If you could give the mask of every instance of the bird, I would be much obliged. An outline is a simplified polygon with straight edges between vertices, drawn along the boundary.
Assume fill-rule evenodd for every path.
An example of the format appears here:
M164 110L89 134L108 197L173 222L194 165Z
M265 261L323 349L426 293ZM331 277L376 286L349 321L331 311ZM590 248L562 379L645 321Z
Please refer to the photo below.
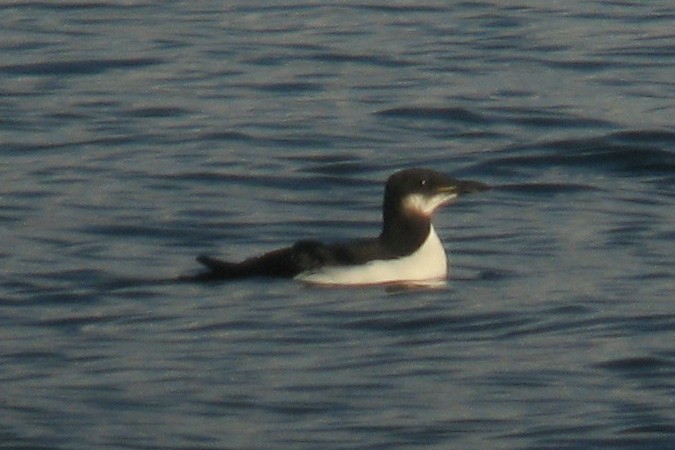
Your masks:
M200 282L233 280L251 277L277 277L293 279L312 285L337 286L384 285L392 284L409 285L426 285L447 280L448 262L444 247L431 222L432 217L438 209L462 195L487 190L490 186L477 181L456 179L437 171L423 168L411 168L398 171L390 176L386 182L382 207L382 227L379 236L337 243L325 243L310 239L299 240L292 245L248 258L240 262L232 262L201 254L195 259L205 267L207 271L183 278L191 281Z

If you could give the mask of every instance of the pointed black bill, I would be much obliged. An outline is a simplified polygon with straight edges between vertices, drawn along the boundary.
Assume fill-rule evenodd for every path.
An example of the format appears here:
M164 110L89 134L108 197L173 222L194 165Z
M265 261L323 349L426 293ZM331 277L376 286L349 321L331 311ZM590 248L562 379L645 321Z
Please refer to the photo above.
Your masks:
M485 191L491 189L488 185L477 181L467 180L458 180L456 186L456 190L459 195L474 193Z

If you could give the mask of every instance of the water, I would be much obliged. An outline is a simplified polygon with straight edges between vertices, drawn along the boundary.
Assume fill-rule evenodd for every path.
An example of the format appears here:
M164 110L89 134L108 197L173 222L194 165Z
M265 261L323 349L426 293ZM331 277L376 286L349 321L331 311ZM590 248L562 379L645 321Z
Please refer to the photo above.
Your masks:
M385 6L367 2L63 2L19 2L0 5L0 226L2 230L0 296L0 447L10 449L243 449L450 448L577 449L600 448L651 449L675 448L675 272L674 268L675 80L672 2L522 2L398 2ZM451 282L442 290L319 289L284 280L255 280L208 286L157 282L196 270L195 255L206 252L235 259L288 244L299 238L343 239L378 234L382 183L397 168L425 166L492 184L494 190L469 197L439 213L434 222L451 258Z

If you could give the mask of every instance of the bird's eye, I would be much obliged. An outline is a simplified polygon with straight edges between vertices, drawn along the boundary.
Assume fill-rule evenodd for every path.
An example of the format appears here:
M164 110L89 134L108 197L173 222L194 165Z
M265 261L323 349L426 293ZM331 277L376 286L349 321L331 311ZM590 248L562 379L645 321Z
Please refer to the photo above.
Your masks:
M420 186L425 187L427 185L427 181L426 179L422 179L421 181L420 179Z

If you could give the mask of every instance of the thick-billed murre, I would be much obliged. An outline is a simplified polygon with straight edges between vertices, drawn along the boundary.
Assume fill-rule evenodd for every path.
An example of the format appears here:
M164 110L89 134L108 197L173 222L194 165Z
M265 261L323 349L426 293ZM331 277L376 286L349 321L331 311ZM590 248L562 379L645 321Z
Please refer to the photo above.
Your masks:
M393 283L408 284L422 284L444 280L447 276L447 259L444 248L431 222L432 215L441 206L463 194L490 189L487 185L474 181L461 181L429 169L407 169L392 174L386 182L383 206L383 228L378 237L335 244L326 244L312 240L302 240L289 247L283 248L237 262L229 262L207 256L200 256L196 259L209 271L185 279L193 281L209 281L235 279L258 276L294 278L311 284L334 285L364 285Z

